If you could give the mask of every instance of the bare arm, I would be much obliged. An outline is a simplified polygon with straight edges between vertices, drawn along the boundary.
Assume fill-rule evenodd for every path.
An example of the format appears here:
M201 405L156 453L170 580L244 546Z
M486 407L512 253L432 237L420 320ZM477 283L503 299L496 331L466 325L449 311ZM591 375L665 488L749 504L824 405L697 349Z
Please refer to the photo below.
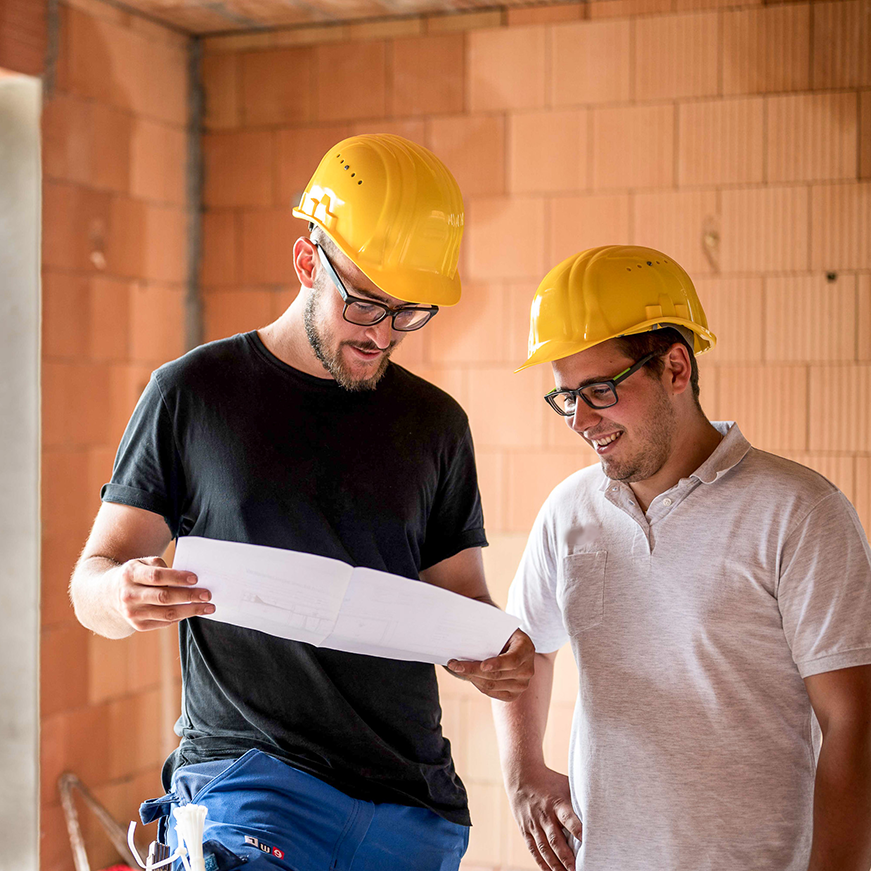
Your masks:
M123 638L135 631L145 631L167 626L189 617L214 612L208 591L197 587L195 574L170 570L158 555L163 553L171 540L170 532L163 517L148 511L114 503L103 503L97 515L88 540L71 578L70 595L77 618L85 627L108 638Z
M470 681L481 693L503 701L511 701L524 692L532 675L534 650L531 639L518 629L510 638L499 655L480 662L452 660L448 663L447 669L458 678ZM486 585L480 547L467 549L421 572L421 578L426 582L494 606Z
M543 743L552 690L555 653L535 654L535 673L525 694L510 705L492 704L504 780L513 814L532 856L543 871L561 871L575 868L574 855L565 838L563 828L580 841L582 837L582 825L572 807L568 777L545 766Z
M821 727L823 739L815 780L812 847L808 871L867 871L871 865L871 665L843 669L811 676L804 680L811 703Z
M471 547L420 572L421 579L428 583L477 600L493 605L486 583L483 566L482 551L480 547Z

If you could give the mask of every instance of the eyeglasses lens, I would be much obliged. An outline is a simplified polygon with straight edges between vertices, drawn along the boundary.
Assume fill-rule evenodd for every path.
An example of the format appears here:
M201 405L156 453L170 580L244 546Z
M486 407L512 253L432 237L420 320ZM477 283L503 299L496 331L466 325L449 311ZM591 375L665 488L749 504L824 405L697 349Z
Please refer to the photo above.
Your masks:
M565 416L569 416L573 415L576 409L577 399L574 394L568 393L555 393L550 395L551 402L559 413Z
M606 408L616 404L616 394L612 386L606 383L596 383L587 386L579 391L590 407L597 408ZM565 391L551 394L550 398L557 411L564 416L572 416L575 412L579 400L574 392Z
M616 393L611 384L603 383L590 384L582 390L583 395L594 408L606 408L616 403L617 399Z
M393 325L394 329L402 331L411 331L416 330L424 326L430 319L434 313L431 311L423 309L408 309L401 310L395 314Z
M382 306L354 301L349 303L345 312L345 317L349 322L359 325L372 325L381 321L388 315L388 311ZM393 328L399 331L411 331L419 329L427 323L434 313L430 310L422 309L402 309L394 313Z
M371 325L376 323L383 319L387 313L384 308L375 304L360 303L355 301L347 304L345 314L345 318L350 322L359 325Z

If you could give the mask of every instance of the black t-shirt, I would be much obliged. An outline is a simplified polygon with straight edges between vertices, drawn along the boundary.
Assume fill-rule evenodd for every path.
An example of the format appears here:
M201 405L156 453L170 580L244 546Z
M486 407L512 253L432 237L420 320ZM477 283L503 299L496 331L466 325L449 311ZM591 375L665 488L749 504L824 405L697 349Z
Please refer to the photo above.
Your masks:
M419 572L467 548L486 545L467 415L449 395L392 362L375 391L348 392L331 380L312 377L277 360L253 332L205 345L156 371L135 410L119 449L111 482L103 488L102 500L135 506L163 515L174 537L191 535L302 551L419 580ZM183 686L182 714L175 728L182 740L167 767L239 756L253 747L266 751L358 798L427 807L454 823L469 824L465 790L453 766L449 743L442 735L434 666L327 650L214 621L192 618L179 624Z

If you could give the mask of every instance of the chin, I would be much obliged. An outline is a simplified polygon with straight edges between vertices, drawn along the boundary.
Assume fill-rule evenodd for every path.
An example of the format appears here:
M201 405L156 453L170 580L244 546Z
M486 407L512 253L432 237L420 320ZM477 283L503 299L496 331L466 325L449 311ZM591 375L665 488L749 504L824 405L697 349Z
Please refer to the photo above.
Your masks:
M358 392L374 390L386 371L388 359L384 358L377 369L373 372L360 376L355 375L349 372L344 367L340 370L332 373L338 384L347 391L354 392Z
M613 461L609 462L608 458L603 458L600 460L603 471L609 479L626 483L633 483L637 481L642 480L645 476L641 474L637 468L628 468L624 465Z

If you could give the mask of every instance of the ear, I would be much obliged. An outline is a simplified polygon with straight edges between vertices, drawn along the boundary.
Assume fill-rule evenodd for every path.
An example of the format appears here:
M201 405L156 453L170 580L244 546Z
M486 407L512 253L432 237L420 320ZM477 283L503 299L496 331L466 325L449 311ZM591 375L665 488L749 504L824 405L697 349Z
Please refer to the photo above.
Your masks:
M315 267L315 260L317 256L314 245L308 238L300 237L295 242L293 248L293 266L301 286L309 289L313 287L313 274Z
M692 370L688 348L681 342L675 342L669 349L663 358L665 366L663 376L666 385L674 395L682 394L690 385Z

